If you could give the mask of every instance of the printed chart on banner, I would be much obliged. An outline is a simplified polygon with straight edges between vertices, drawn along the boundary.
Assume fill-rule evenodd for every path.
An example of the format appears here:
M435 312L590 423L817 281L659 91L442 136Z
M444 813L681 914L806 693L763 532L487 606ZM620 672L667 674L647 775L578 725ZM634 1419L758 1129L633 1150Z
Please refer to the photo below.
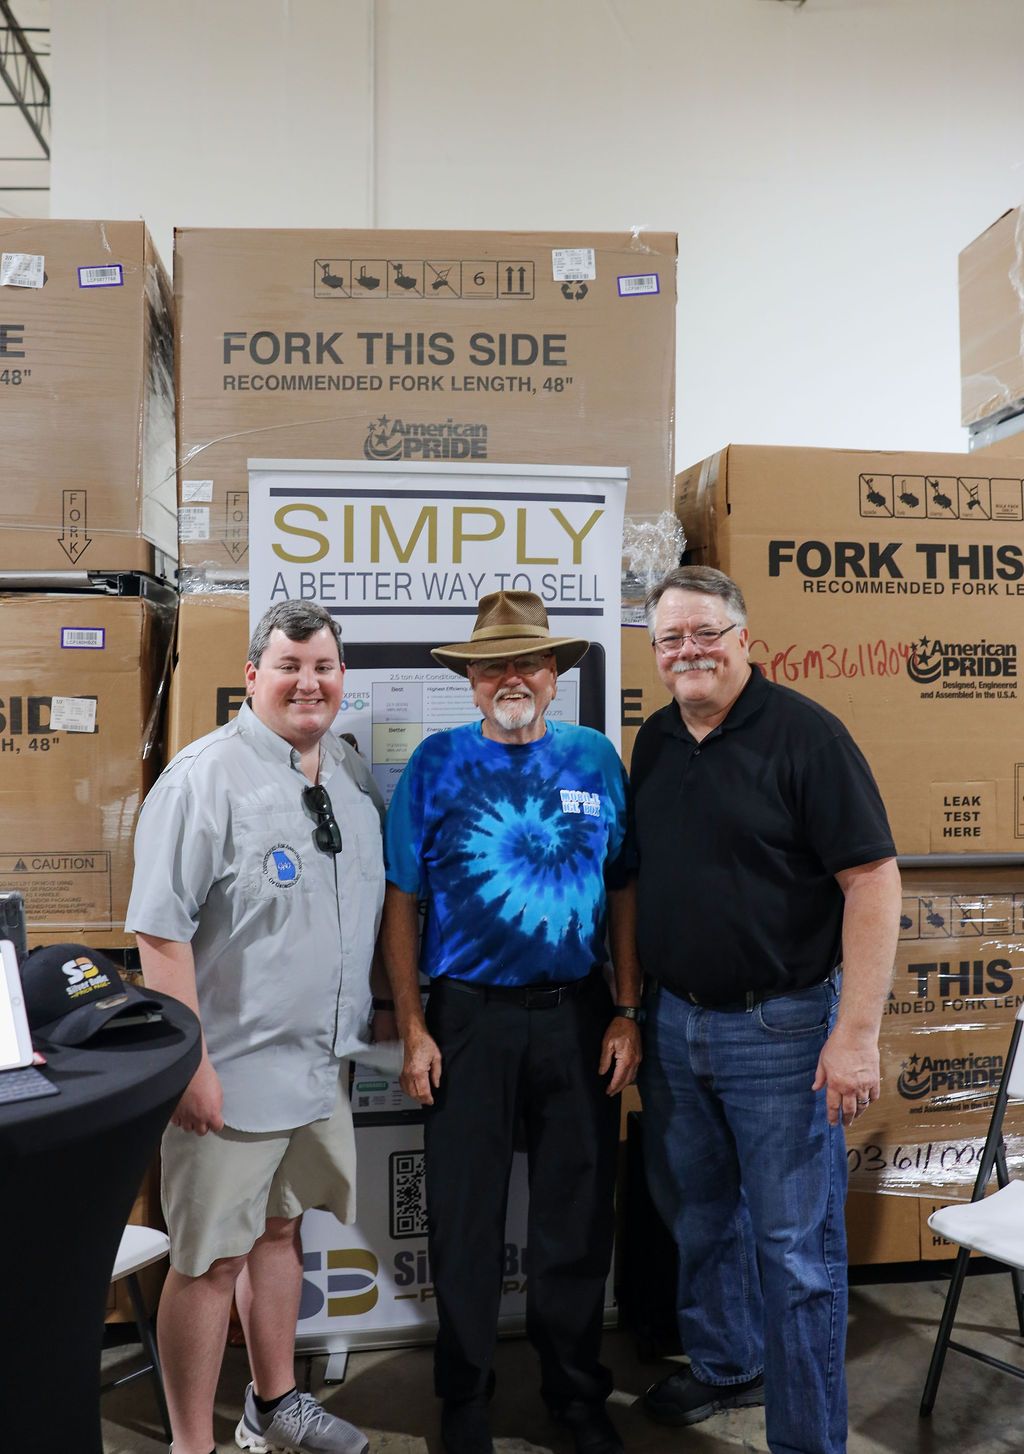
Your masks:
M524 301L535 297L535 267L533 261L517 259L488 260L384 258L364 259L337 259L319 258L314 260L313 291L317 298L349 299L369 296L393 298L445 299L464 298Z
M902 901L899 936L901 940L985 937L1024 933L1024 893L958 896L954 894L937 894L933 896L905 896Z
M363 653L352 651L346 672L344 701L334 725L336 731L352 733L387 802L390 798L405 766L418 744L427 737L478 718L468 681L445 669L434 666L402 671L383 661L375 668L356 665ZM558 694L545 715L552 721L580 722L580 670L576 667L558 680ZM425 654L425 648L410 643L410 656Z
M859 478L859 507L861 516L867 518L932 519L956 519L981 522L1024 520L1024 482L1019 478L1007 478L862 474Z

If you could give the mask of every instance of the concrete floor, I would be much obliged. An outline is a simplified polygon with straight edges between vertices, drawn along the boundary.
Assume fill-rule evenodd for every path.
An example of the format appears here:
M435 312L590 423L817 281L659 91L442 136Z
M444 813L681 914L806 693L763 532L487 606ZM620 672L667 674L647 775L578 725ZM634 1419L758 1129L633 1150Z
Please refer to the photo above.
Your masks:
M934 1413L929 1422L918 1419L918 1404L946 1288L945 1280L860 1286L851 1291L848 1369L850 1400L849 1454L1017 1454L1024 1449L1024 1383L954 1353L949 1354ZM313 1362L313 1390L328 1408L368 1431L372 1454L440 1454L437 1405L432 1393L429 1349L353 1353L344 1385L322 1389L323 1359ZM720 1415L686 1431L667 1430L648 1421L634 1400L670 1365L639 1360L631 1332L607 1332L604 1353L617 1378L610 1411L631 1454L666 1454L680 1448L699 1454L733 1454L737 1450L765 1450L763 1410L743 1410ZM548 1418L536 1392L536 1371L530 1348L522 1339L501 1342L497 1360L498 1385L491 1411L497 1454L571 1454L571 1444ZM1024 1366L1016 1340L1008 1275L992 1274L967 1279L955 1336L966 1342L978 1340L987 1351ZM107 1394L103 1400L105 1454L166 1454L148 1379ZM219 1388L215 1429L219 1452L235 1451L233 1433L248 1376L243 1351L229 1348ZM128 1366L135 1351L130 1345L105 1353L105 1377L122 1364Z

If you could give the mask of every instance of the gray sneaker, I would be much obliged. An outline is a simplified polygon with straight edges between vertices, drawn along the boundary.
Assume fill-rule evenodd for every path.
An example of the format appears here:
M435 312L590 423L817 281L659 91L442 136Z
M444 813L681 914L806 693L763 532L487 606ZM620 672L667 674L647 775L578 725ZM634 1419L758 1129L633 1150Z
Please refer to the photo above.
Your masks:
M252 1383L246 1388L243 1415L235 1430L235 1445L251 1454L367 1454L369 1446L366 1436L354 1426L324 1410L312 1395L295 1393L275 1409L272 1416L266 1419L258 1412L253 1396Z

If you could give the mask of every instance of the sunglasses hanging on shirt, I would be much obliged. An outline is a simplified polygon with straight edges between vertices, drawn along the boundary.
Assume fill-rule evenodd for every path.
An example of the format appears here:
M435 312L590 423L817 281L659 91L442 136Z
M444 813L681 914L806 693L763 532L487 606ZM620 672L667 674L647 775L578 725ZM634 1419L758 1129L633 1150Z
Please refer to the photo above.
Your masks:
M326 789L320 784L305 787L302 793L303 803L308 810L313 813L317 821L313 836L316 847L322 852L336 855L342 851L342 838L339 826L335 818L331 801Z

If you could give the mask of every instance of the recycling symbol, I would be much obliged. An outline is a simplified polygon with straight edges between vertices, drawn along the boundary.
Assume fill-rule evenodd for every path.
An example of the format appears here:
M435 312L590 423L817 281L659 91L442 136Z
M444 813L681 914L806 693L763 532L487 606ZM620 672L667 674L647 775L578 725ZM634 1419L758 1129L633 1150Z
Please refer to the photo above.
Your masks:
M568 281L562 283L561 288L562 296L569 301L577 301L581 300L587 296L589 290L585 282L578 282L574 284Z

